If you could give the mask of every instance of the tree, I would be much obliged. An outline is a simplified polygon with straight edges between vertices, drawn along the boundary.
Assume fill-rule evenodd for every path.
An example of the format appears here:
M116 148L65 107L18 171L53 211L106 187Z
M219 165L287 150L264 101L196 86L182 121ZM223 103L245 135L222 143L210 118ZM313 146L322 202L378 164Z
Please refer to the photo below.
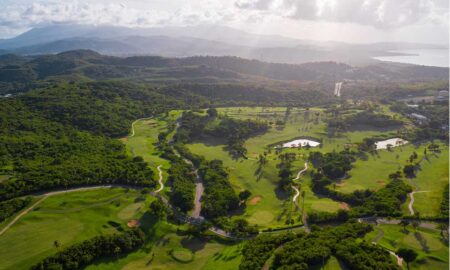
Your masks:
M58 240L55 240L53 244L54 244L54 247L58 249L60 246L60 244Z
M411 249L403 248L401 248L397 250L397 255L404 259L407 264L408 270L409 268L409 263L415 260L417 257L418 256L417 252Z
M402 176L401 172L400 171L396 171L396 172L388 175L389 179L393 180L397 180L401 178Z
M406 165L405 165L403 169L404 174L408 177L413 178L411 177L415 177L415 166L410 164Z
M251 195L251 192L247 190L244 190L240 192L239 195L240 200L243 201L247 200Z
M405 231L406 231L406 227L408 226L410 222L408 220L404 219L403 218L400 222L400 225L402 225L404 230Z
M159 199L157 199L150 204L149 211L151 214L156 216L160 218L164 217L167 212L167 210L165 204Z
M449 232L449 225L445 223L439 223L438 225L438 229L440 229L442 238L446 241L448 241L449 235L448 230Z
M212 118L213 118L217 117L218 113L216 109L214 108L209 108L207 111L208 116Z

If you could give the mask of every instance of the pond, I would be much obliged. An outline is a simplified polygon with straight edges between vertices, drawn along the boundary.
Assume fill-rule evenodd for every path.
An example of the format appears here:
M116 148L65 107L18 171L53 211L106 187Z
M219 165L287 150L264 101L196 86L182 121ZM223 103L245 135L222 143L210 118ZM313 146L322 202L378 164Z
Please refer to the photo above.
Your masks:
M377 150L382 149L387 149L388 145L391 145L391 147L394 147L406 144L409 142L400 138L392 138L386 140L375 142L376 148Z
M311 147L315 147L319 145L320 145L320 143L312 140L306 139L295 139L297 140L290 141L282 144L282 147L285 148L291 148L300 147L298 146L304 147L308 145Z

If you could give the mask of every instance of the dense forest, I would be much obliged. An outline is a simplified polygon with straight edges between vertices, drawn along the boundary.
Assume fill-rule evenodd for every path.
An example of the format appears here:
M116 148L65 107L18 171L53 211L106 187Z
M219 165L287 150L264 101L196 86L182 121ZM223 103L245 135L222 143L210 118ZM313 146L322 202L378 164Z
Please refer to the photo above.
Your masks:
M14 99L0 99L0 148L2 152L0 163L2 167L8 168L13 177L0 183L0 200L6 199L38 191L72 186L102 184L115 184L155 186L155 182L152 178L154 174L140 157L131 158L126 154L124 145L119 141L100 135L77 129L78 121L83 122L75 117L68 117L64 108L64 104L73 108L82 107L84 102L81 98L68 102L58 101L56 93L60 93L63 100L65 90L58 89L62 92L54 91L55 95L45 97L37 94L40 92L31 92ZM86 119L91 118L100 120L101 110L97 111L91 110L79 115ZM51 110L60 110L58 116L53 116ZM74 95L83 96L82 92L73 91ZM115 129L114 123L108 129L111 133ZM85 129L95 129L95 125L93 125ZM66 121L60 118L67 117ZM104 129L104 133L110 133ZM91 102L95 101L94 96ZM106 116L104 121L108 121ZM115 122L113 118L110 122ZM127 120L122 120L124 124Z
M294 234L290 233L278 235L262 235L246 243L243 250L243 258L239 267L240 270L255 269L259 269L263 267L271 255L274 254L274 259L269 269L297 270L302 269L310 269L315 265L320 266L333 255L344 263L349 269L399 269L392 259L389 252L378 246L360 240L364 235L373 229L370 225L362 223L347 223L342 225L334 227L326 227L322 228L315 226L309 234L303 233Z

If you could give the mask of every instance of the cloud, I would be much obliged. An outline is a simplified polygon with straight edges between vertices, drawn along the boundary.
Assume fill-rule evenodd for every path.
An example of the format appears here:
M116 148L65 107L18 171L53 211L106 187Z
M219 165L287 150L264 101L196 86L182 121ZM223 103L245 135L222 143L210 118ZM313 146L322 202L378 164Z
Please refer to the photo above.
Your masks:
M193 1L185 5L175 5L171 10L162 10L154 7L149 3L143 3L140 5L130 5L123 1L97 1L91 0L65 1L61 0L19 1L0 0L3 9L0 13L0 33L6 34L23 31L36 26L52 24L70 23L87 24L100 24L115 25L135 27L145 27L171 25L186 25L204 23L218 23L224 21L229 21L235 19L233 12L229 9L222 9L212 1L209 5L202 4L200 0L196 6ZM198 8L205 6L207 8Z
M239 0L234 3L237 8L247 10L257 10L264 12L276 13L280 16L298 20L322 21L368 25L382 29L391 29L413 24L423 20L430 21L437 23L448 23L448 4L447 0Z

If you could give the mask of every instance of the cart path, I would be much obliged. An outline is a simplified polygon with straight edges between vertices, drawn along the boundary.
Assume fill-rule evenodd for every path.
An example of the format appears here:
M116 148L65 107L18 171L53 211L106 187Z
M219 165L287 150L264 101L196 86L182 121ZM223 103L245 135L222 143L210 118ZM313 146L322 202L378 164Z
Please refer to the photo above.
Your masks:
M415 213L413 208L414 200L414 194L416 193L420 193L431 192L429 191L416 191L409 193L410 201L408 207L411 215L414 215Z
M134 126L137 122L143 120L151 119L154 117L144 117L146 118L141 118L136 120L132 122L131 127L131 134L128 136L129 138L134 136L135 135L135 131Z
M160 186L158 190L155 191L155 193L158 193L162 191L164 187L163 178L162 172L163 173L161 169L162 165L159 165L157 168L157 169L159 173L159 179L158 181Z
M22 217L31 211L37 206L44 201L47 197L66 193L80 191L90 190L102 188L110 188L114 186L112 185L101 185L103 186L84 187L69 189L68 190L54 191L43 194L42 196L39 200L29 207L16 216L13 220L0 231L0 236L2 235L12 226Z
M379 240L383 237L384 237L384 232L385 231L381 230L378 226L374 228L378 231L378 233L372 241L372 244L377 245ZM402 267L403 265L403 258L402 258L395 253L395 252L380 245L379 246L383 248L387 251L393 256L396 257L398 266Z
M302 174L308 170L308 164L306 161L304 164L304 169L303 169L297 173L295 180L294 178L293 180L295 181L299 179Z
M293 179L293 181L295 181L299 179L303 173L307 171L308 169L308 165L306 161L304 164L304 169L301 170L297 173L296 178ZM298 188L293 185L291 185L292 189L294 189L296 193L293 198L293 201L296 206L298 206L297 201L298 196L300 195L300 190L299 192Z
M293 198L293 200L294 204L298 206L297 201L297 199L300 194L299 190L298 189L298 188L293 185L291 186L293 190L294 189L296 193Z

